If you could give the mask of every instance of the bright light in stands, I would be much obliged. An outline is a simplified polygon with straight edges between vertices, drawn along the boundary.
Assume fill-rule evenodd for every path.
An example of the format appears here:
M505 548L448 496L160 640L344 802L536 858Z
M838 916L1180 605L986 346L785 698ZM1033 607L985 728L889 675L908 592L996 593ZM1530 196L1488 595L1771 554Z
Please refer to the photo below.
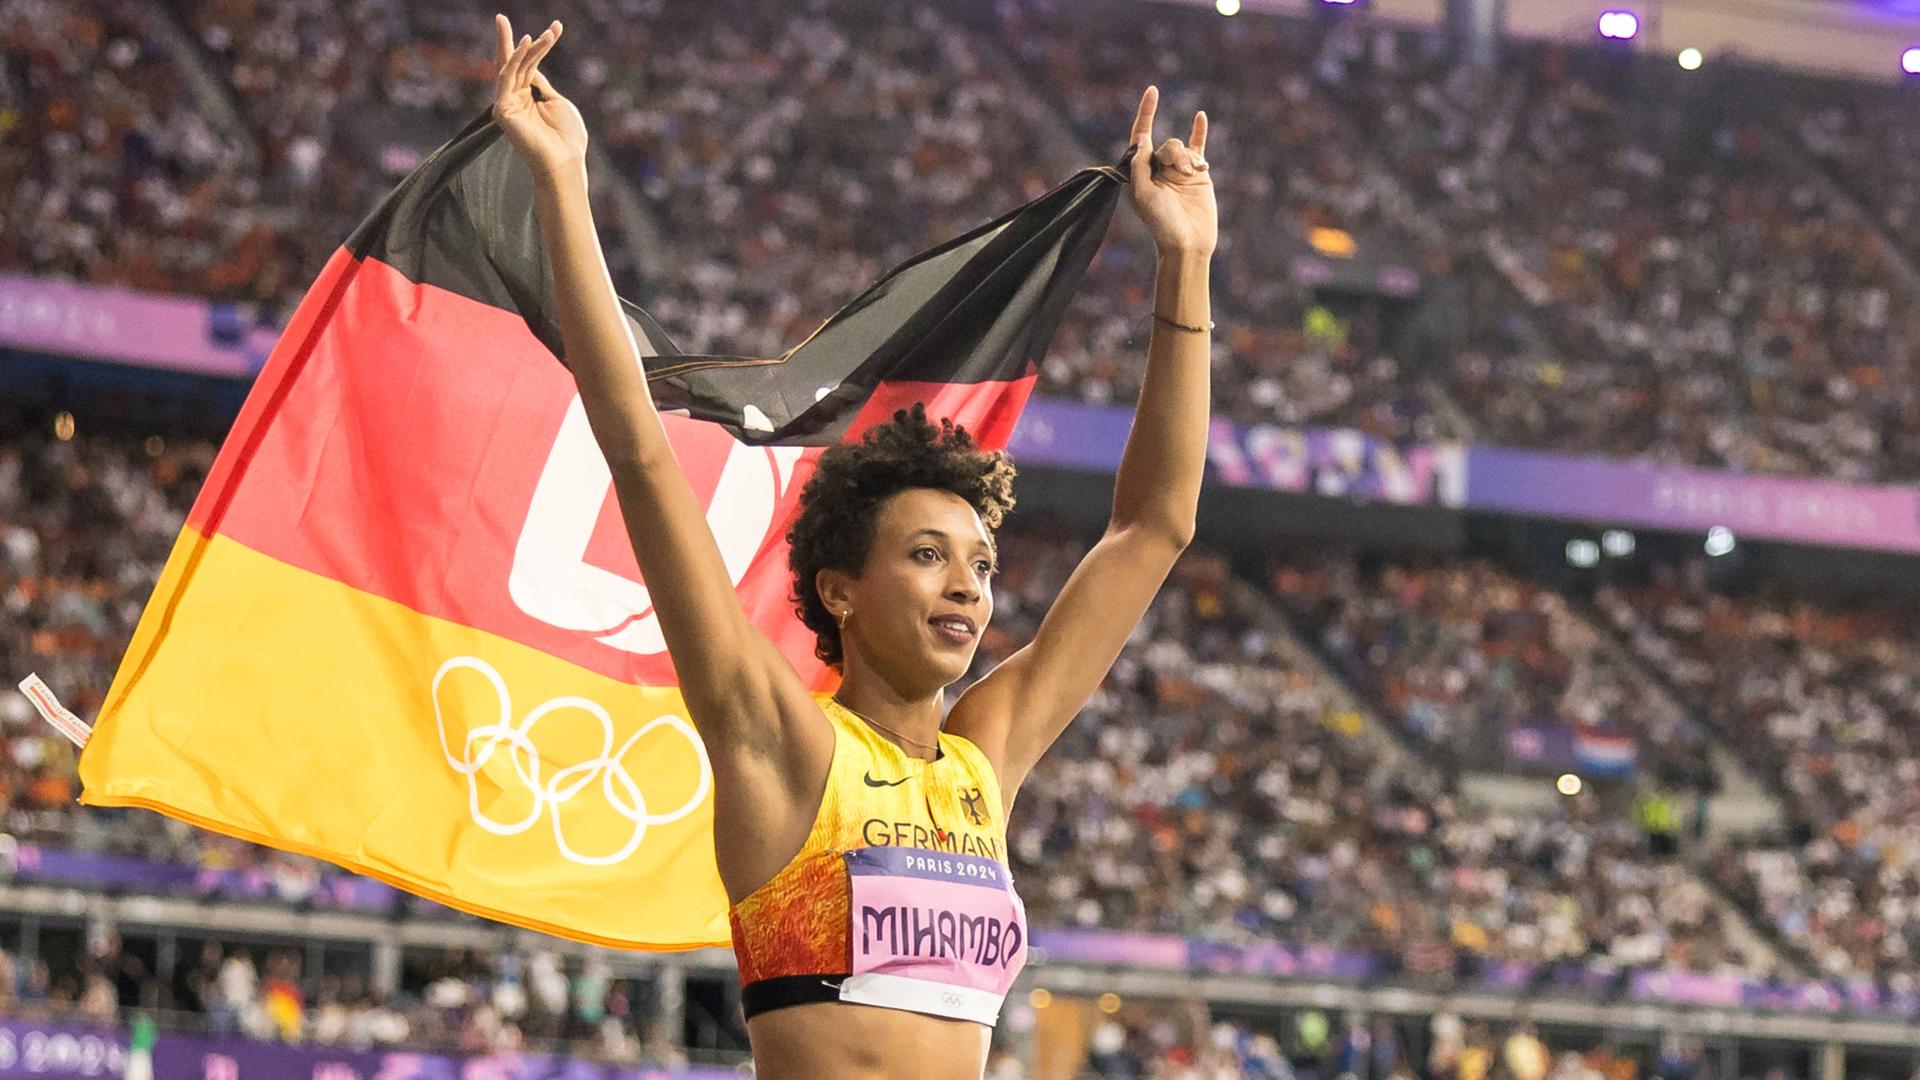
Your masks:
M1709 530L1704 545L1705 553L1711 557L1719 557L1729 554L1735 549L1736 543L1734 535L1730 529L1724 526L1715 526Z
M1052 997L1051 992L1045 988L1034 988L1029 995L1029 1004L1035 1009L1046 1009L1052 1005Z
M1618 40L1630 40L1637 36L1640 26L1640 20L1634 12L1622 10L1606 11L1600 16L1598 25L1601 36Z
M1584 786L1580 777L1571 773L1566 773L1558 777L1556 781L1556 790L1565 797L1572 797L1578 795Z
M1914 46L1905 50L1902 56L1902 68L1905 73L1912 75L1920 75L1920 46Z
M149 457L158 457L165 452L165 442L162 437L156 435L147 437L144 443L144 449Z
M53 432L56 438L62 442L70 441L74 436L76 429L76 422L72 413L64 410L55 415L53 422Z
M1216 0L1215 5L1216 11L1221 15L1230 17L1240 12L1242 5L1240 0Z
M1597 565L1600 557L1600 546L1594 540L1582 538L1568 541L1566 548L1566 559L1571 566L1584 569Z
M1615 558L1625 558L1633 554L1636 549L1637 543L1634 534L1621 529L1611 529L1604 532L1601 539L1601 545L1606 555Z
M1119 1012L1123 1004L1120 996L1112 992L1105 992L1097 1000L1097 1007L1102 1013L1110 1015Z
M1678 56L1679 66L1688 71L1695 71L1700 69L1704 61L1704 56L1699 49L1689 47L1681 51Z
M1324 4L1340 6L1346 6L1354 4L1357 0L1320 0Z

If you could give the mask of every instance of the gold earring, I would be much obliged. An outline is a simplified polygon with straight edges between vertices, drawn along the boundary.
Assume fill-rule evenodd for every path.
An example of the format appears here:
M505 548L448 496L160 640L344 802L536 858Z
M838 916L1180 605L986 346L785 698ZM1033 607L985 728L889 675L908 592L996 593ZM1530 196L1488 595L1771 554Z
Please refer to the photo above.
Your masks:
M837 619L839 627L843 630L851 614L851 609L844 609L838 615Z

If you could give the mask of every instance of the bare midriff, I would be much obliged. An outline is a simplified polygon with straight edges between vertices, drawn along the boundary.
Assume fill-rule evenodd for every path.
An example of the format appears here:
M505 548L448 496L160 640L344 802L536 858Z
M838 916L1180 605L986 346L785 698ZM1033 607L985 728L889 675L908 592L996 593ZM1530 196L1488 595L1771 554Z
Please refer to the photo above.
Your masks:
M984 1075L992 1029L970 1021L945 1019L901 1010L840 1003L816 1003L781 1008L753 1017L748 1024L758 1080L951 1080L979 1080Z

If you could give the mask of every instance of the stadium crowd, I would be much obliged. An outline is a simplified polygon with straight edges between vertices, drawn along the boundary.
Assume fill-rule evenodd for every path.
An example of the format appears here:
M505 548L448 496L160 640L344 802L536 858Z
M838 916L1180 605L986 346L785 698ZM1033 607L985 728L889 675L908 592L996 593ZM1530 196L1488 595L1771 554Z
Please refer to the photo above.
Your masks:
M260 201L260 181L240 133L225 129L194 102L187 80L153 26L161 17L153 6L128 0L96 4L56 0L18 0L0 7L0 217L0 270L231 300L267 301L302 291L317 270L293 259L289 240L297 231L275 221Z
M1383 710L1449 767L1505 760L1514 730L1544 724L1573 729L1612 729L1631 733L1651 769L1675 786L1707 786L1704 733L1611 649L1603 635L1571 611L1566 600L1550 588L1518 578L1485 561L1362 567L1357 559L1326 556L1311 562L1282 562L1271 571L1270 587L1339 669L1378 702Z
M1803 111L1796 140L1744 112L1737 84L1622 81L1582 53L1522 45L1492 74L1453 66L1433 37L1352 20L1309 24L1260 14L1230 20L1176 6L1114 4L1097 26L1055 0L925 6L825 0L768 11L739 0L598 0L556 12L573 26L560 85L578 99L617 182L594 188L615 279L690 350L776 355L893 264L1034 197L1078 166L1110 160L1143 79L1162 84L1169 117L1204 105L1215 121L1224 227L1216 264L1218 411L1241 421L1352 425L1393 439L1458 437L1743 469L1874 479L1914 475L1920 402L1908 388L1914 304L1869 225L1804 163L1829 160L1897 236L1911 236L1897 144L1909 127L1897 107ZM143 5L24 0L4 12L6 142L0 167L11 182L0 267L255 301L282 315L383 190L484 105L490 72L487 4L409 5L383 0L194 0L180 6L178 36L228 99L238 131L201 106ZM1105 247L1041 372L1040 391L1099 401L1131 401L1142 369L1149 250L1124 229ZM1426 277L1420 301L1333 299L1299 283L1293 264L1319 229Z
M1915 612L1880 599L1827 605L1783 594L1727 595L1708 590L1698 566L1669 569L1654 585L1606 590L1598 602L1646 662L1661 671L1715 723L1722 741L1741 752L1789 805L1796 828L1777 843L1755 843L1720 853L1720 872L1734 890L1811 956L1820 971L1837 978L1909 990L1920 988L1914 965L1920 957L1920 707L1920 659Z
M157 437L141 440L60 439L43 432L0 440L0 617L0 663L8 672L38 673L82 716L97 713L144 604L211 462L216 447L202 440L169 445ZM18 840L67 839L84 818L74 800L74 747L38 718L22 694L0 694L0 726L6 736L0 779L5 831ZM148 850L155 830L99 829L126 850Z
M1196 934L1219 940L1308 941L1388 958L1414 976L1472 975L1491 962L1732 973L1764 968L1709 893L1678 862L1655 855L1637 825L1591 798L1567 800L1559 816L1535 817L1479 809L1450 795L1439 773L1410 775L1390 769L1358 734L1362 720L1342 705L1339 691L1286 650L1283 630L1215 556L1186 558L1107 681L1034 776L1008 839L1033 917L1057 925ZM1072 540L1016 532L983 654L991 660L1024 642L1082 549ZM1501 708L1507 695L1489 679L1456 687L1464 713Z
M1549 334L1556 354L1488 365L1478 393L1459 387L1463 405L1498 440L1754 471L1807 473L1861 480L1912 471L1882 405L1902 383L1909 363L1902 281L1862 217L1781 149L1766 121L1747 112L1738 87L1673 79L1685 73L1643 70L1624 93L1607 94L1594 57L1535 49L1504 64L1501 83L1485 95L1420 97L1435 109L1467 108L1452 128L1474 136L1452 150L1401 159L1402 176L1432 194L1436 215L1458 234L1472 236Z
M1236 304L1248 289L1275 289L1290 276L1273 222L1291 222L1293 233L1327 225L1365 235L1398 228L1412 261L1447 268L1410 334L1398 339L1396 388L1431 394L1435 378L1467 427L1490 441L1771 472L1801 472L1864 479L1915 471L1887 403L1909 366L1903 286L1866 223L1770 145L1758 121L1741 116L1739 91L1636 84L1626 96L1607 93L1607 66L1567 49L1514 45L1493 74L1460 68L1438 54L1434 37L1351 21L1324 32L1277 20L1220 20L1199 9L1120 8L1123 31L1075 17L1071 4L1014 4L1004 34L1075 118L1094 125L1144 76L1171 87L1173 109L1207 106L1238 171L1223 170L1222 305L1237 322L1272 303ZM1257 352L1284 367L1294 357L1268 343ZM1268 89L1275 56L1285 58L1277 94ZM1515 333L1522 318L1543 332L1537 337Z
M1802 146L1837 180L1859 196L1907 253L1920 257L1920 170L1915 163L1920 147L1920 127L1913 119L1909 94L1901 90L1836 84L1822 87L1817 95L1802 94L1794 101L1789 116Z
M1656 1047L1629 1048L1611 1039L1573 1041L1558 1033L1542 1032L1524 1015L1496 1025L1443 1011L1421 1021L1305 1008L1259 1022L1213 1015L1197 1002L1128 1002L1093 1025L1082 1075L1107 1080L1579 1080L1625 1080L1645 1074L1671 1080L1711 1080L1731 1074L1716 1071L1697 1040L1668 1036Z

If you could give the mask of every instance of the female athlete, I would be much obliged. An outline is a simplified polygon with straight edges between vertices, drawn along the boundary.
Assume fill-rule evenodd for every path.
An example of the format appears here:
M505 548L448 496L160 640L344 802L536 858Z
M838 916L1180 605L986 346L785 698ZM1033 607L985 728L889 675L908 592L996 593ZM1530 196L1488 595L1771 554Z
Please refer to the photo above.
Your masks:
M1218 234L1214 193L1204 158L1207 118L1196 114L1189 139L1150 144L1158 91L1147 88L1133 122L1129 200L1158 247L1146 380L1117 477L1109 526L1063 587L1032 641L973 684L942 718L943 690L966 673L992 611L993 531L1011 504L1012 465L949 422L933 425L919 407L820 457L789 533L796 608L844 679L832 700L813 698L788 660L744 616L702 510L672 453L608 273L590 214L583 119L537 67L563 33L560 22L517 42L505 16L496 16L499 64L492 116L535 177L537 212L553 273L563 343L685 694L713 765L717 867L727 894L757 1075L763 1078L981 1078L993 1022L1026 953L1025 914L1005 867L1005 820L1024 778L1096 688L1192 535L1202 477L1209 396L1209 265Z

